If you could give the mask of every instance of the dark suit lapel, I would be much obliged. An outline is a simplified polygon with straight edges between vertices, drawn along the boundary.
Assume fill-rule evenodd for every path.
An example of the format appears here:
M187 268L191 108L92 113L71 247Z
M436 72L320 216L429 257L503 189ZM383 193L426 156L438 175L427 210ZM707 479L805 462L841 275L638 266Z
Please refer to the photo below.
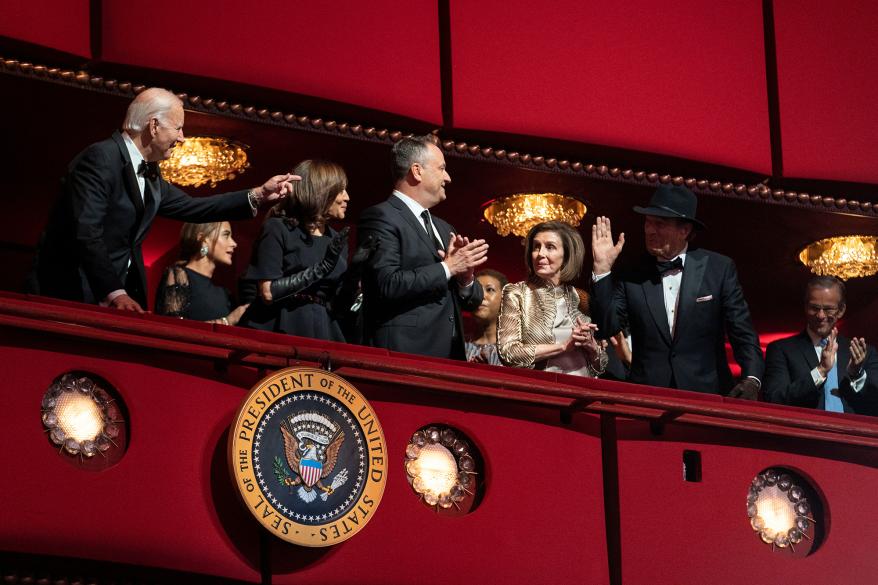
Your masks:
M137 183L136 172L130 159L129 152L121 135L117 132L112 136L121 152L124 163L122 172L126 194L134 206L138 215L138 219L142 218L144 210L144 203Z
M818 365L819 361L812 341L806 330L801 332L794 338L795 348L799 355L798 357L804 362L805 366L804 371L809 372ZM820 385L816 390L818 397L816 405L816 410L825 410L825 403L824 386Z
M677 307L674 334L675 339L681 338L681 332L686 330L692 318L697 298L708 263L708 257L695 250L690 250L686 255ZM720 299L714 299L708 302L720 302Z
M402 218L417 235L420 240L427 248L437 260L440 259L433 243L426 231L423 224L412 212L404 202L399 199L396 195L391 195L388 201L400 214Z
M807 333L807 331L804 331L795 337L795 346L801 357L806 365L808 371L810 371L817 366L819 361L813 344L810 337Z
M671 345L671 335L664 303L664 294L661 279L654 267L650 266L646 270L651 270L654 274L650 277L643 278L642 287L647 305L654 320L657 329L667 344Z
M140 219L140 223L137 234L136 241L139 241L144 236L146 231L151 224L159 206L159 197L160 181L157 177L153 179L145 179L144 203L145 203Z
M448 247L450 241L451 227L448 223L434 215L432 217L434 225L438 233L444 249Z
M847 376L847 368L850 357L850 339L840 336L837 337L838 349L837 354L838 376L840 384L843 378Z

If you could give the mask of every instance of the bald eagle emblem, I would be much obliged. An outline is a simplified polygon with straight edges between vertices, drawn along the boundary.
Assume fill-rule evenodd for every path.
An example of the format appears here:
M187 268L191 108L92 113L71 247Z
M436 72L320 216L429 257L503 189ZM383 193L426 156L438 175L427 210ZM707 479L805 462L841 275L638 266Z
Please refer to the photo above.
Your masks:
M322 501L326 501L331 494L348 480L348 469L343 469L335 475L328 487L323 482L333 473L340 450L345 438L343 428L319 412L308 411L295 414L283 420L279 426L283 440L286 463L278 456L274 461L274 473L278 481L289 488L291 493L296 488L296 493L304 502L309 503L316 499L319 490Z

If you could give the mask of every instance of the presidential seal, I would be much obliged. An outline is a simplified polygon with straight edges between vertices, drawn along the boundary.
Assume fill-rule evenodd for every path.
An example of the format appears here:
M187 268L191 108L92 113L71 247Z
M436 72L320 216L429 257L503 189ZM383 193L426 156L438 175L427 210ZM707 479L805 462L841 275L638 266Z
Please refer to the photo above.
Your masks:
M362 395L344 379L326 371L309 368L291 368L277 372L263 380L253 388L238 411L229 439L229 460L233 479L247 508L264 527L283 540L305 546L329 546L346 540L361 530L374 514L381 500L386 480L387 459L384 435L374 411Z

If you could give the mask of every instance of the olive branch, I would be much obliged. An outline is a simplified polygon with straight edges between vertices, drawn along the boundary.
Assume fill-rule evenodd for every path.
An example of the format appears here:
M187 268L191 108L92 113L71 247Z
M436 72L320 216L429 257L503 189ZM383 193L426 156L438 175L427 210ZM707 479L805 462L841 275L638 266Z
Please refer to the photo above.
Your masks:
M289 477L286 471L286 469L282 460L280 457L275 457L273 465L273 470L276 477L279 482L283 485L285 479Z

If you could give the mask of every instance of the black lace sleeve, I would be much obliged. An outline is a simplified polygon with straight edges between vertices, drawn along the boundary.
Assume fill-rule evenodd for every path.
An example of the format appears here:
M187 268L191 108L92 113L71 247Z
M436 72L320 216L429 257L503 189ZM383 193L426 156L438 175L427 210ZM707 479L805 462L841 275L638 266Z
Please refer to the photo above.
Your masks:
M191 297L191 289L187 275L182 266L175 265L168 267L165 271L156 296L156 314L188 319L189 314Z

